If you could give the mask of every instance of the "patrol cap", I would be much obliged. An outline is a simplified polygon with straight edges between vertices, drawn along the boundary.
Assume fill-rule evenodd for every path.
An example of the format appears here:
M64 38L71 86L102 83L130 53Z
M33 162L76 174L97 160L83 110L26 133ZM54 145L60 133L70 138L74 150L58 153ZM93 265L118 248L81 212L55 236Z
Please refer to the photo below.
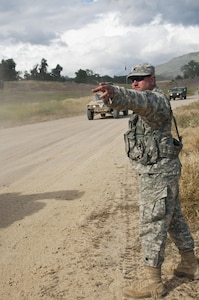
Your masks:
M142 77L147 76L153 75L155 74L155 70L154 66L150 65L152 64L145 63L143 64L139 64L133 67L130 74L126 77L129 78L140 76L144 76Z

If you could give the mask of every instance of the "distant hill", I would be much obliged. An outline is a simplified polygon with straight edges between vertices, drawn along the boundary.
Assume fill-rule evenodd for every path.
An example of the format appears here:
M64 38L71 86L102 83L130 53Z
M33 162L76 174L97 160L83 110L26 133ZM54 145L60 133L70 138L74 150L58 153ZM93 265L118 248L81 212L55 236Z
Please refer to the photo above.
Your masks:
M157 77L159 77L167 79L175 78L178 75L183 75L183 74L180 69L181 69L182 66L186 64L192 60L199 62L199 52L193 52L195 53L191 53L180 56L172 59L166 63L159 65L155 67Z

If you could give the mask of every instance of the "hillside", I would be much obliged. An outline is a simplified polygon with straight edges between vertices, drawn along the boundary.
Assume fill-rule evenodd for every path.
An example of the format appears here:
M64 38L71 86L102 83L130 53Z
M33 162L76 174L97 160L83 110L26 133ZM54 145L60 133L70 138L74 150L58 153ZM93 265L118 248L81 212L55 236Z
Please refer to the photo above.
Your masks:
M195 53L191 53L176 57L172 59L166 63L156 66L156 75L159 76L166 78L174 78L178 75L182 75L182 73L180 70L182 66L186 64L192 60L199 62L199 52L193 52Z

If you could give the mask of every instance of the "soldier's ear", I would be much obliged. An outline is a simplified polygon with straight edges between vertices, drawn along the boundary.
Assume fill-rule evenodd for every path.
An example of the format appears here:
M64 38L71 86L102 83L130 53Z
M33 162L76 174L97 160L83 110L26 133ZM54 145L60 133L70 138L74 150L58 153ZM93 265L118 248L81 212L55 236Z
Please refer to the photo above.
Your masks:
M153 75L150 76L151 83L155 83L155 76Z

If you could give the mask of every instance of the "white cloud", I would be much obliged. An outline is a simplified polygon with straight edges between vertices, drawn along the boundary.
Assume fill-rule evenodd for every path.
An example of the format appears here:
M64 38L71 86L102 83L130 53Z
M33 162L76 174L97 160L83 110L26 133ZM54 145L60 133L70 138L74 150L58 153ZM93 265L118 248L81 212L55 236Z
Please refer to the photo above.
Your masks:
M44 58L47 60L50 70L59 64L64 68L62 74L74 77L76 72L80 69L90 69L101 75L123 75L130 70L131 66L139 62L150 62L156 65L166 62L174 57L191 52L199 51L199 23L198 14L199 4L194 0L181 0L181 5L172 1L154 0L155 1L142 0L138 2L133 0L107 0L75 0L71 1L37 0L33 2L29 0L1 0L0 7L0 36L1 40L0 51L0 59L13 58L17 65L16 70L30 70Z

